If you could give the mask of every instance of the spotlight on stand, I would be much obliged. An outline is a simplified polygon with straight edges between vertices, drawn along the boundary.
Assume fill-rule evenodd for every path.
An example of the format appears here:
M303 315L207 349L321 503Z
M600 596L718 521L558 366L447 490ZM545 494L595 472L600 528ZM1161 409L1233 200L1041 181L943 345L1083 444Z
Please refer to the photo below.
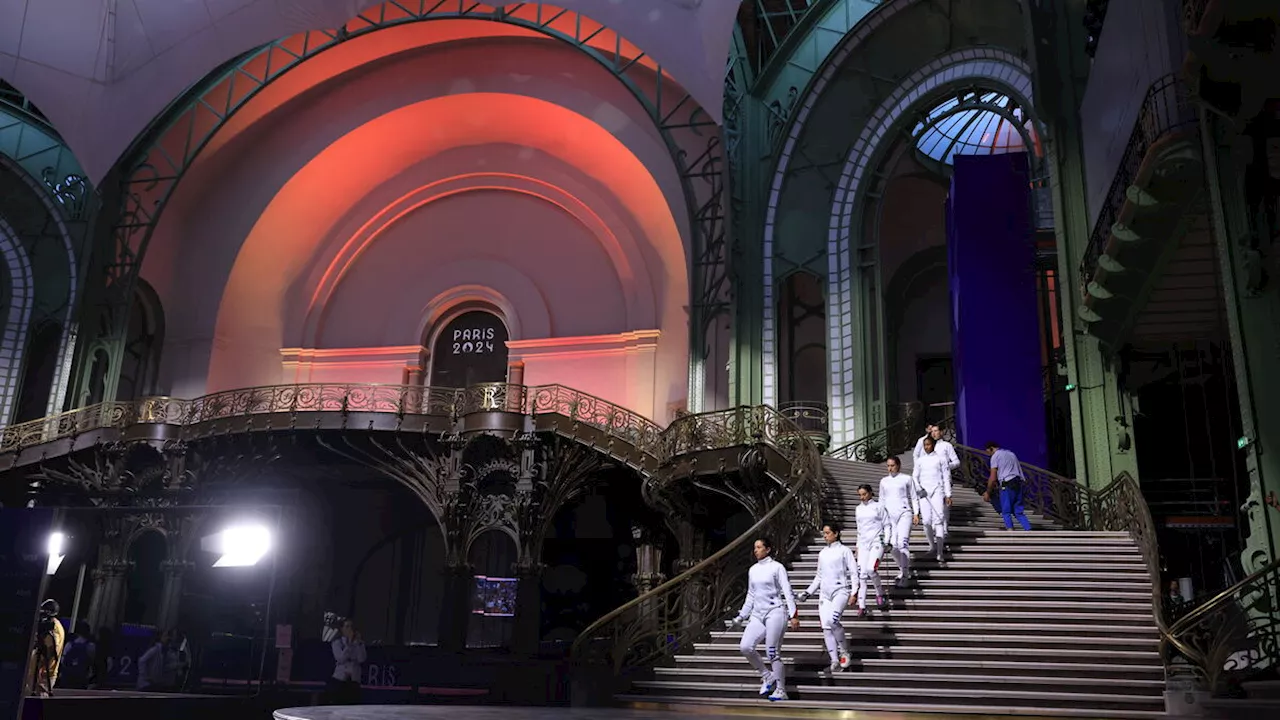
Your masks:
M230 527L214 535L202 539L202 548L220 555L213 567L247 567L256 565L271 549L271 532L263 525L239 525Z
M55 531L50 534L47 540L46 548L48 556L46 570L46 574L50 576L55 575L62 562L65 558L65 554L63 553L66 537L64 533Z

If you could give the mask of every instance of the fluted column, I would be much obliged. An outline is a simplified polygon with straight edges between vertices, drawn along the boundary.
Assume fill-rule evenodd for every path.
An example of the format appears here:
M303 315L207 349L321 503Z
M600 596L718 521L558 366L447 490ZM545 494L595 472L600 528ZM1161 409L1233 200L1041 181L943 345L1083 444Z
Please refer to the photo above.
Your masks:
M162 630L174 628L178 623L184 575L193 567L191 562L170 560L161 564L165 579L161 597L160 609L156 621L157 627Z
M96 631L103 627L112 628L117 624L123 607L126 585L125 580L130 564L126 561L112 560L99 563L99 567L92 572L93 585L92 596L87 614L87 618L91 628Z

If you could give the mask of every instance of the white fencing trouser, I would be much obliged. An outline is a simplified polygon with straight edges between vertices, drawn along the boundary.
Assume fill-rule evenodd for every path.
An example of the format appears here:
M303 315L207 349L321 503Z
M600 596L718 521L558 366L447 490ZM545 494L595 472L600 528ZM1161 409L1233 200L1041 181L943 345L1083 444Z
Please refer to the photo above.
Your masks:
M878 566L883 553L883 545L879 541L871 543L859 543L858 550L858 556L859 580L857 598L857 604L860 609L865 608L868 585L868 580L874 586L877 597L883 596L882 582L878 572Z
M785 688L785 671L780 652L782 640L788 620L785 607L778 607L769 611L763 617L753 612L743 633L740 644L740 652L759 673L767 683L770 679L777 682L779 688ZM766 665L756 647L762 640L765 642L767 659L770 665Z
M835 591L830 598L819 595L819 614L826 647L831 657L833 663L838 663L841 656L845 654L846 636L841 620L844 611L847 607L851 592L849 588L842 588Z
M945 545L945 538L947 534L947 521L949 513L949 509L946 504L945 491L941 484L931 488L925 488L925 496L920 500L921 518L929 545L929 551L941 554Z
M891 548L891 552L898 566L898 573L897 578L901 579L909 576L911 559L909 547L913 518L913 514L910 509L906 509L891 520L893 533Z

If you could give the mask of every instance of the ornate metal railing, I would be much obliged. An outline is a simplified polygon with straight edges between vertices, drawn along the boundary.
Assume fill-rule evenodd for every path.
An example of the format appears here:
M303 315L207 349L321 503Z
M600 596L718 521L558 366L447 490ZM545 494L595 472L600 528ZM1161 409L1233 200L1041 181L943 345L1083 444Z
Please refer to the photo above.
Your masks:
M1027 463L1021 463L1024 480L1024 505L1067 529L1090 529L1090 509L1092 501L1089 489L1076 481ZM961 478L959 482L980 492L984 491L989 477L991 454L976 448L960 445L954 445L961 464L952 478Z
M120 429L141 423L186 426L217 420L280 413L317 412L376 413L441 416L455 418L478 412L503 411L535 414L558 413L632 444L639 449L659 457L662 428L646 418L600 398L558 385L528 387L497 382L462 388L436 388L412 385L312 383L306 384L255 387L220 392L189 400L167 397L150 397L130 402L101 403L0 429L0 454L79 435L96 429Z
M1188 663L1196 677L1210 693L1218 693L1261 672L1274 671L1280 663L1280 558L1184 615L1170 626L1164 636L1164 652L1167 664L1179 656Z
M828 456L833 458L873 463L883 462L892 455L897 455L912 450L915 442L923 431L925 420L922 406L919 402L904 404L901 409L901 418L890 424L864 437L827 452Z
M721 442L740 441L744 444L767 445L790 462L789 476L782 481L779 499L758 522L713 555L592 623L577 637L570 651L576 666L609 666L617 676L642 668L689 648L721 623L742 599L751 558L748 551L755 540L763 536L773 537L779 557L786 554L814 532L818 519L818 501L821 478L821 455L803 431L773 409L766 406L711 412L677 418L667 430L675 452L689 452L709 445L708 440L716 437Z
M1197 116L1190 94L1180 74L1170 74L1156 80L1149 88L1094 225L1080 268L1080 280L1084 297L1088 296L1083 287L1092 281L1100 257L1106 248L1114 226L1128 197L1128 192L1152 146L1171 133L1188 131L1196 126Z
M798 427L807 433L821 451L825 449L829 443L829 406L826 402L804 401L790 401L779 403L778 411Z

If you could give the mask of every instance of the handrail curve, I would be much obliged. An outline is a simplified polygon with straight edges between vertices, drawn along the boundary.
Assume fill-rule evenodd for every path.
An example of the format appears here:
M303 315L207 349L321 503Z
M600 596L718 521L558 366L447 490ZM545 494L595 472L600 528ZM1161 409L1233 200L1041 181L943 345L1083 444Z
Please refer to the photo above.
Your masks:
M733 439L745 445L767 445L787 459L790 466L788 478L774 477L785 492L753 526L709 557L610 612L584 629L573 642L570 655L576 666L610 664L615 675L624 675L688 648L720 624L745 591L749 546L760 536L774 537L780 557L816 530L821 479L821 455L803 430L767 405L701 413L677 418L668 429L673 453L693 452L706 446L711 438Z
M863 437L827 452L827 457L862 462L878 463L885 461L889 456L896 455L911 449L918 435L923 429L924 414L922 403L917 402L904 405L903 417L898 420Z
M1177 655L1186 660L1195 675L1210 693L1220 692L1232 681L1238 681L1262 670L1274 670L1280 662L1280 558L1276 560L1201 604L1171 624L1162 635L1162 652L1168 665Z

